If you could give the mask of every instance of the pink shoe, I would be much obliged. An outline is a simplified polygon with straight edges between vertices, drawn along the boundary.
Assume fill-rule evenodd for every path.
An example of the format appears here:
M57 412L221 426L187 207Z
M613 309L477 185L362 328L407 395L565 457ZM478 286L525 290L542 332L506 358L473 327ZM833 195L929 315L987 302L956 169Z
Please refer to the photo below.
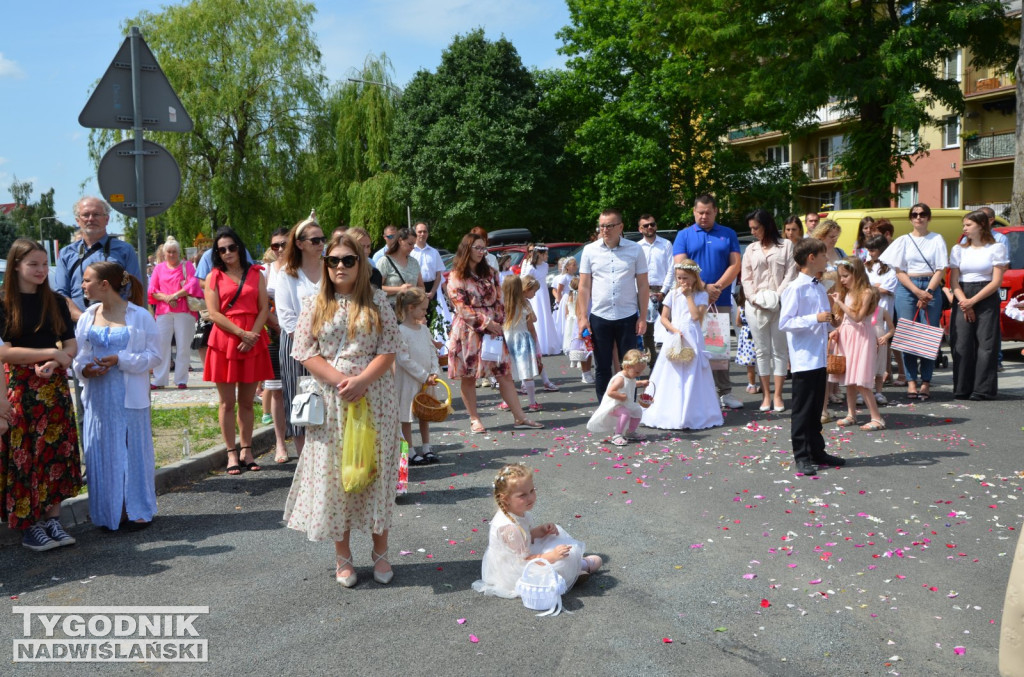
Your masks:
M500 410L506 411L509 410L509 406L506 402L502 402L496 407Z
M528 410L533 412L542 411L542 407L539 403L535 403L528 406Z

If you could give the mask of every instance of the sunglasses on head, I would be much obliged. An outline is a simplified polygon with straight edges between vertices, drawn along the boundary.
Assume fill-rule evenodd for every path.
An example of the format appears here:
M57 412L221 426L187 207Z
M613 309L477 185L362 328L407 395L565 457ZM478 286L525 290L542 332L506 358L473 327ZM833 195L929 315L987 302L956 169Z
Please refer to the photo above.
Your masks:
M309 242L316 246L324 244L327 240L327 237L319 236L321 237L302 238L303 241Z
M238 248L238 244L228 244L230 245L218 247L218 252L223 255L230 252L232 253L237 252Z
M334 256L329 256L323 257L329 269L335 269L340 265L342 265L346 268L353 268L358 263L359 257L355 255L347 255L342 257Z
M279 243L271 243L270 247L271 247L272 250L277 251L283 248L284 248L286 243L281 242Z

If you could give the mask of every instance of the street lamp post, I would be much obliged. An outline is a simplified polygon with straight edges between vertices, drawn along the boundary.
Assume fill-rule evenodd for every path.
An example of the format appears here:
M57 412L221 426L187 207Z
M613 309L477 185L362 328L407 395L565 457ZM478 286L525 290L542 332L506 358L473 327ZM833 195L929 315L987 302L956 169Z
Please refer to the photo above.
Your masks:
M43 237L43 222L48 220L52 220L56 221L60 223L59 217L54 216L48 217L41 217L39 220L40 238L39 243L45 247ZM49 250L47 248L47 256L49 261L50 255Z

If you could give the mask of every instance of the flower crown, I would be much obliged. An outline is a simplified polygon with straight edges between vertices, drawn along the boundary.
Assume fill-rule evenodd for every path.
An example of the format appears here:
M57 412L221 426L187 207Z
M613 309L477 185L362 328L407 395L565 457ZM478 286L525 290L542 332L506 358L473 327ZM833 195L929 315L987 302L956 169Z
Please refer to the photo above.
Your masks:
M631 359L628 358L621 361L621 366L624 367L632 366L642 364L648 364L649 360L648 356L645 351L639 358Z
M532 251L535 251L544 252L548 251L548 247L543 245L535 245L532 249Z
M683 270L691 272L699 276L701 272L700 266L694 261L690 260L682 263L677 263L673 265L674 269L679 270Z

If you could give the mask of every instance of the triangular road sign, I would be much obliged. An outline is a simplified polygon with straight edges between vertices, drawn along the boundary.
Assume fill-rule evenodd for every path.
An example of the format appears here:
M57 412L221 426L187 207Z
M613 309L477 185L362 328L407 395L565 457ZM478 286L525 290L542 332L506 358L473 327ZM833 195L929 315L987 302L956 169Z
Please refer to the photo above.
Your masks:
M82 126L92 128L131 129L133 125L133 99L131 61L131 38L127 37L79 116L79 122ZM142 91L142 127L147 130L185 132L193 130L193 123L144 39L139 35L139 55L141 64L140 83Z

